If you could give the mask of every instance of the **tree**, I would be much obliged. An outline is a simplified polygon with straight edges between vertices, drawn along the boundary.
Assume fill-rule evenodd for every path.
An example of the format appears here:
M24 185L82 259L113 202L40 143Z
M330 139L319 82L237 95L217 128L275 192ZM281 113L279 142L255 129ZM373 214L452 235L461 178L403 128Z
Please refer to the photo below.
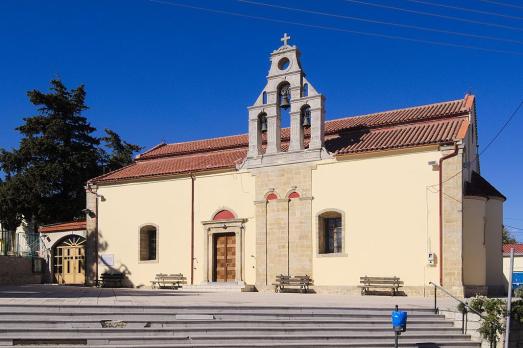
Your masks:
M506 228L507 227L503 226L502 233L502 243L505 244L516 244L517 242L517 241L512 235Z
M101 139L105 144L106 147L111 150L110 153L104 152L104 163L103 167L104 172L112 171L120 168L129 164L133 162L133 154L138 151L142 150L142 147L132 144L123 141L119 135L113 131L109 129L105 129L106 136L102 137Z
M81 113L88 108L85 103L86 92L83 85L73 89L67 89L60 80L52 80L49 94L34 89L27 94L31 103L37 107L38 114L24 119L24 124L15 129L23 135L18 148L11 151L0 149L0 166L5 174L5 179L0 185L0 221L11 229L19 225L22 217L33 221L35 225L65 221L83 217L82 211L85 207L85 182L103 172L102 167L108 157L111 169L116 169L132 160L132 152L140 149L138 146L126 143L114 132L108 133L112 140L107 145L112 151L108 152L100 146L101 140L108 142L105 138L99 138L94 135L96 130Z

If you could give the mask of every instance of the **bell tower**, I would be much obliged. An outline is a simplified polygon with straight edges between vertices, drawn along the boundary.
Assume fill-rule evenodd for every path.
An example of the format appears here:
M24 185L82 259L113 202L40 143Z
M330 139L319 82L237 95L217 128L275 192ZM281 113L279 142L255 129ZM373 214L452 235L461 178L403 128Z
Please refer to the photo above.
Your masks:
M270 58L271 62L266 85L252 106L248 107L249 119L249 147L246 166L250 168L318 160L329 156L324 147L324 133L325 97L318 93L306 77L301 67L300 58L301 53L296 46L289 45L290 36L285 33L281 40L284 44L273 52ZM290 121L289 144L286 151L282 151L282 136L281 127L282 109L289 109ZM310 139L307 147L304 140L306 132L310 134ZM264 139L267 147L262 146ZM288 141L286 133L284 140Z

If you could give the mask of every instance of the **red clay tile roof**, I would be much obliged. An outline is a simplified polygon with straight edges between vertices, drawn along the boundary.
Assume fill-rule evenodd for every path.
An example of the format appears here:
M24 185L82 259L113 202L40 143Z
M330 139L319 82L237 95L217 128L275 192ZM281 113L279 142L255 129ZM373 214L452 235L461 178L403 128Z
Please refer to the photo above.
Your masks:
M42 226L39 228L39 232L42 233L56 232L69 231L85 230L86 228L86 221L72 221L74 222L70 222L54 224L50 225Z
M513 248L514 248L514 254L516 254L523 255L523 244L503 244L503 254L506 255L510 255L510 249Z
M364 115L331 120L325 123L325 146L328 151L336 155L343 154L384 150L453 142L463 137L468 123L468 116L474 103L474 96L466 95L464 99ZM246 156L248 145L248 138L247 134L171 144L160 144L138 156L133 164L93 179L92 182L100 183L148 177L153 177L222 169L234 169ZM282 131L282 151L287 151L290 129L285 127ZM306 130L305 141L307 146L309 134Z

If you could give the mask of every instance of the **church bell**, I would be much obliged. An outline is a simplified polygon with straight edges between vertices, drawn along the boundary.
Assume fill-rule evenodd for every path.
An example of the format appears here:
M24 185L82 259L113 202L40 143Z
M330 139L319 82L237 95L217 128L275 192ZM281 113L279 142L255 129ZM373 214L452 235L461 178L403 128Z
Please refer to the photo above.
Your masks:
M302 111L302 127L307 128L309 128L311 125L311 113L310 108L307 108Z
M267 117L265 115L261 115L260 118L260 131L263 133L267 132Z
M290 90L288 86L286 86L281 89L281 100L280 107L286 110L287 109L290 107L290 97L289 99L290 94Z

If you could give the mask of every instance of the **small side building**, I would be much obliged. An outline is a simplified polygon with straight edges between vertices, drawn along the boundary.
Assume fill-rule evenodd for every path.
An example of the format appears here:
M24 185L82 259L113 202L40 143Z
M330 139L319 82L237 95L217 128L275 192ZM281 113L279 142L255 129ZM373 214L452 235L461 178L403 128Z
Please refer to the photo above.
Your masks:
M504 244L502 249L503 253L503 272L505 284L505 289L508 289L508 284L510 269L510 251L512 247L514 250L514 258L513 279L512 283L514 288L516 288L523 285L523 244Z
M86 221L74 221L43 226L39 228L41 244L40 249L41 257L45 259L47 265L44 276L45 282L63 284L85 284L85 255L86 225Z

